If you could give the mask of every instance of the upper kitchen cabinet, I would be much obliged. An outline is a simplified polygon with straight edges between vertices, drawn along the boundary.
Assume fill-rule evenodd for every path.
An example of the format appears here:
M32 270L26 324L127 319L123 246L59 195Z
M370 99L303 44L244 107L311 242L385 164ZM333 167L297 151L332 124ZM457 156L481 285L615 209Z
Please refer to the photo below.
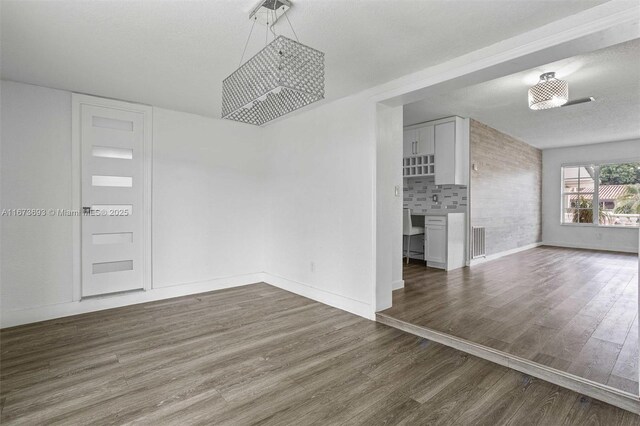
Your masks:
M404 130L403 159L403 173L404 177L419 176L434 176L436 185L454 184L459 185L467 185L469 178L469 120L458 117L447 118L408 127Z
M435 151L435 135L434 126L427 126L425 127L405 129L403 135L403 157L408 157L422 155L433 155Z
M417 134L418 134L416 129L407 129L409 130L404 130L403 135L403 157L406 158L413 156L415 153L417 141Z
M434 126L430 125L416 129L417 133L417 155L431 155L435 153L435 131Z
M467 185L469 178L469 120L458 117L451 117L451 118L440 120L434 124L435 130L435 185L451 184L460 185Z

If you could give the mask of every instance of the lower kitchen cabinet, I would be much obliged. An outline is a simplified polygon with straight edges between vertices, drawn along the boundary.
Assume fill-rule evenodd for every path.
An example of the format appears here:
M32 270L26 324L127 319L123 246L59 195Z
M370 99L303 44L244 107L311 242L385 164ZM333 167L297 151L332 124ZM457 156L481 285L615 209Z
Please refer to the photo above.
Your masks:
M428 266L447 270L447 271L463 267L465 266L465 232L466 222L464 213L448 213L450 214L439 216L425 216L425 260Z

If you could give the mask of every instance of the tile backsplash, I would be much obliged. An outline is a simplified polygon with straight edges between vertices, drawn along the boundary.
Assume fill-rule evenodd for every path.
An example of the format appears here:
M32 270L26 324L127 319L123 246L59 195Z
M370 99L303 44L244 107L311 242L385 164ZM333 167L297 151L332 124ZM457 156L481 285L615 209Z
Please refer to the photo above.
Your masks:
M444 210L447 212L466 212L468 201L468 190L467 186L453 185L435 185L433 177L404 178L403 196L404 200L403 204L404 208L409 208L416 213L436 213ZM438 195L438 202L434 202L432 199L434 195Z

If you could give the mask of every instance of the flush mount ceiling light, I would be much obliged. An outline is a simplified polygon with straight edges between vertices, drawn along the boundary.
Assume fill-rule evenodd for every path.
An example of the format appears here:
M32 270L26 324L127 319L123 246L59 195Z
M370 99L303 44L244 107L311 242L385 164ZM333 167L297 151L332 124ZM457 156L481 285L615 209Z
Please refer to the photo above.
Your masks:
M269 31L273 39L270 43L266 43L264 48L243 64L244 51L241 58L239 68L223 80L222 111L222 118L256 125L260 125L300 108L324 98L324 53L300 43L286 13L291 4L288 0L261 0L249 16L253 22L245 48L245 52L256 22L266 23L268 41ZM296 40L276 34L274 25L284 15Z
M528 100L530 109L539 110L559 107L568 102L568 83L562 80L556 79L554 72L549 72L541 75L540 80L537 84L529 89L528 94Z

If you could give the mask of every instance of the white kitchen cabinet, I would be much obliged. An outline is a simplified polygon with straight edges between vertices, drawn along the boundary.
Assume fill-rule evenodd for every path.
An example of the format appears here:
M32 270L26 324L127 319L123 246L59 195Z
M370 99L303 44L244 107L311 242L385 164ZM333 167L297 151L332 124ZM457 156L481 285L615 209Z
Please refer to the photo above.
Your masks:
M447 118L408 127L404 130L403 147L403 176L407 177L414 176L435 176L435 185L467 185L469 178L469 120L458 117ZM420 166L427 163L429 167L407 169L408 166Z
M403 177L422 176L433 176L434 172L434 157L433 152L435 148L434 143L433 125L430 130L419 128L405 129L403 133Z
M435 139L434 126L428 126L420 128L403 130L403 157L433 155L435 151Z
M428 266L447 270L447 271L463 267L465 266L465 213L450 213L442 216L425 216L425 260Z
M469 177L469 122L459 117L454 117L450 119L440 120L435 125L435 181L436 185L444 185L448 184L463 185L467 185Z
M426 230L425 251L425 259L428 263L433 262L441 264L446 264L447 239L446 236L446 217L442 216L442 224L436 223L425 223Z
M403 135L403 157L406 158L413 156L415 154L417 142L417 129L410 129L408 130L404 130Z
M433 125L429 125L417 129L417 136L416 155L433 155L435 151L435 130Z
M435 169L436 167L435 181L436 185L451 184L455 184L455 174L456 170L455 163L455 121L435 124L435 137L437 154L435 157Z

